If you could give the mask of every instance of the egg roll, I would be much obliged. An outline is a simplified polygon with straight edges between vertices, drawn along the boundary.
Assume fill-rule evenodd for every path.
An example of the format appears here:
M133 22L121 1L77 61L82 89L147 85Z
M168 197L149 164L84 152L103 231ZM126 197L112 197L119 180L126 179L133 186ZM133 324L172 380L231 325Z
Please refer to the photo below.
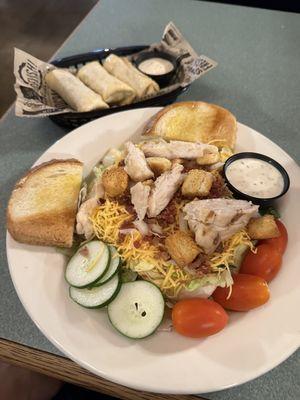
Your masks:
M77 76L82 82L97 93L101 95L105 102L109 104L117 104L122 105L129 104L135 99L136 93L134 89L123 82L106 71L98 61L95 61L88 63L78 70Z
M104 60L103 65L106 70L111 74L127 84L133 88L136 92L138 98L151 94L154 94L159 91L159 85L153 80L141 72L132 65L126 58L122 58L115 55L111 54Z
M63 98L63 99L70 107L79 112L86 112L98 109L105 109L109 107L104 101L100 95L96 93L86 86L76 77L71 73L64 69L54 69L46 74L45 80L49 87L60 96Z

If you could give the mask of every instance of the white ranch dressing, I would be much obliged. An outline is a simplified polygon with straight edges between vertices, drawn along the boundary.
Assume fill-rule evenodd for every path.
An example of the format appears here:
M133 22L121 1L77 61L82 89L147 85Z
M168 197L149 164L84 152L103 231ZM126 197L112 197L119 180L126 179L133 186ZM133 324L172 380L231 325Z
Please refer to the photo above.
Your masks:
M250 196L264 199L265 198L271 198L281 194L284 187L284 181L282 176L276 167L266 161L254 158L243 158L232 162L226 169L226 174L227 178L236 189L245 194Z
M163 58L155 57L154 58L150 58L143 61L139 64L138 68L143 72L147 74L154 75L162 75L167 73L173 70L174 68L173 64L169 61Z

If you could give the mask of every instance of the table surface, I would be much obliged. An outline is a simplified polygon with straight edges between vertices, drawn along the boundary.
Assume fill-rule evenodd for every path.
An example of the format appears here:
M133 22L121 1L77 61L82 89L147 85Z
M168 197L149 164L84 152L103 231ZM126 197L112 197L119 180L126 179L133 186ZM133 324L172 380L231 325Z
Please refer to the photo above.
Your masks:
M248 125L270 138L290 154L300 164L299 106L300 102L299 67L300 56L299 52L300 32L299 16L296 14L190 0L102 0L84 20L58 52L58 56L66 56L98 48L152 43L159 40L164 27L170 20L174 21L198 53L207 55L219 62L219 67L192 84L191 89L178 100L201 100L215 103L230 109L237 117L239 121ZM10 192L15 182L49 146L67 132L53 123L48 118L34 119L16 118L12 109L0 122L0 197L1 211L0 220L2 227L0 235L0 338L8 340L56 355L62 355L40 332L27 315L16 294L9 276L5 246L5 209ZM267 374L241 386L215 393L203 394L205 398L218 400L237 399L280 399L293 400L300 397L300 351Z

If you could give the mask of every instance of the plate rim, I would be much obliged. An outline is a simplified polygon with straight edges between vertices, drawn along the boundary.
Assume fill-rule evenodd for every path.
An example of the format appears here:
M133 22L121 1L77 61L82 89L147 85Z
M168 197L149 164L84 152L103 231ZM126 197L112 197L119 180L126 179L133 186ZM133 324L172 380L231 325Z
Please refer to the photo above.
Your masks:
M17 285L11 272L11 268L12 262L10 258L10 250L9 245L10 235L8 231L6 231L6 252L10 276L15 290L21 303L29 317L47 339L63 354L82 367L98 376L115 383L127 387L125 386L141 391L147 391L155 393L170 394L192 394L209 393L229 389L251 381L269 372L287 359L299 348L299 343L289 347L288 351L282 353L282 356L277 358L275 363L271 363L271 367L266 362L264 368L260 368L259 372L250 374L245 379L241 379L237 382L232 383L221 387L213 387L209 390L204 391L192 390L191 391L178 389L172 391L160 388L156 389L151 386L148 386L146 382L143 384L128 384L121 376L113 377L106 373L105 371L95 368L87 362L83 361L72 355L69 351L65 350L64 345L59 342L56 338L51 335L48 335L47 330L43 328L37 320L31 314L30 308L26 302L24 302L21 296ZM75 129L63 136L46 149L34 163L32 166L35 166L46 153L51 152L51 149L59 143L63 141L65 137L71 137L76 135L83 127L85 128L90 124L96 123L104 118L112 118L121 113L141 113L146 110L153 109L153 114L164 107L146 107L143 108L121 111L117 113L98 118L83 125ZM279 150L287 159L291 161L299 168L299 166L295 160L283 149L276 143L256 130L242 123L237 122L237 126L244 127L253 131L259 136L264 138Z

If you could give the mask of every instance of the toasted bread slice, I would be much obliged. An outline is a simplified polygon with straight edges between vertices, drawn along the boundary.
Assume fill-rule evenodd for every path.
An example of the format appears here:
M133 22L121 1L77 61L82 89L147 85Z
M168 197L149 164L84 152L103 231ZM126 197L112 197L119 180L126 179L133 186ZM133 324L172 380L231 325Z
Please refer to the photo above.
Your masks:
M22 178L17 183L12 193L8 204L7 213L7 228L13 238L19 242L37 245L44 245L66 247L72 247L75 218L77 210L77 204L82 178L83 165L80 161L73 159L66 160L52 160L33 168Z
M158 136L168 140L178 140L194 142L199 142L213 144L219 147L229 147L234 150L236 139L236 133L237 127L236 118L227 110L216 105L203 102L191 101L189 102L179 102L166 107L159 112L153 117L145 128L144 135Z

